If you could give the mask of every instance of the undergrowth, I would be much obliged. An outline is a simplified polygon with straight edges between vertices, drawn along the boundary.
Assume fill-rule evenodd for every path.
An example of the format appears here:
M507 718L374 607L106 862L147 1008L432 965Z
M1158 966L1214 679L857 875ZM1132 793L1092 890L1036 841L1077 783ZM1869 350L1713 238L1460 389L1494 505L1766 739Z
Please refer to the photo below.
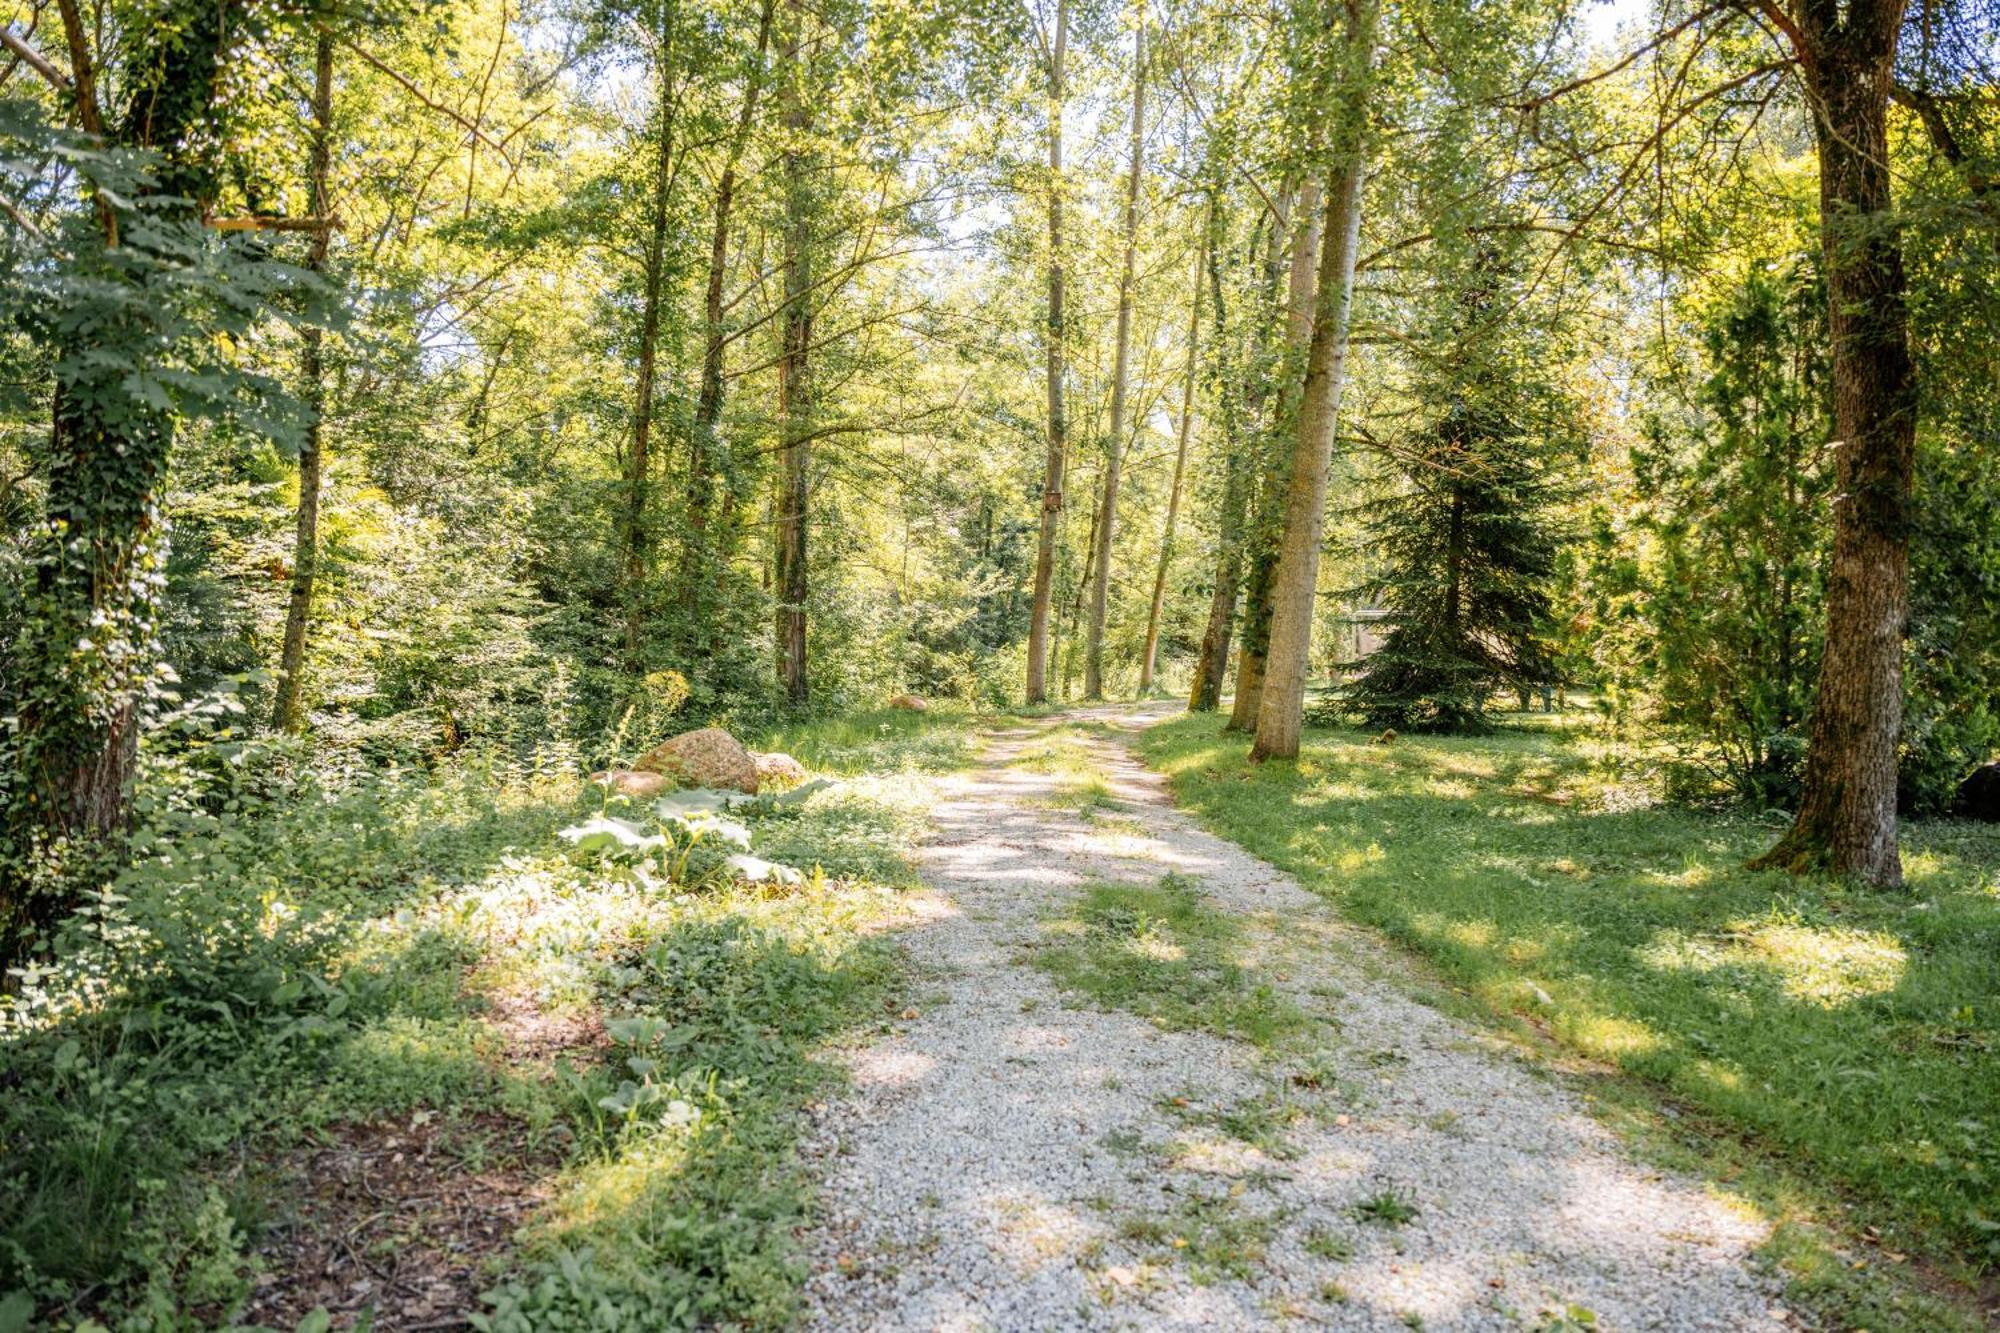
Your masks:
M156 774L132 865L69 926L53 961L16 978L0 1032L0 1328L98 1325L133 1332L246 1324L284 1272L288 1244L339 1219L320 1218L298 1152L376 1123L428 1124L448 1193L459 1162L485 1162L492 1152L548 1196L515 1245L493 1250L466 1312L496 1330L783 1324L799 1279L791 1238L809 1197L790 1156L803 1102L828 1076L812 1051L839 1032L880 1018L899 981L891 952L872 937L912 875L905 853L928 801L923 774L955 765L964 747L957 720L892 716L797 726L751 743L791 751L839 781L792 809L759 811L750 821L755 854L810 871L798 885L637 881L564 847L555 831L603 809L604 796L558 773L466 761L445 772L278 780L253 764ZM598 1035L532 1051L508 1024L521 1007ZM493 1124L509 1125L504 1150L488 1144Z

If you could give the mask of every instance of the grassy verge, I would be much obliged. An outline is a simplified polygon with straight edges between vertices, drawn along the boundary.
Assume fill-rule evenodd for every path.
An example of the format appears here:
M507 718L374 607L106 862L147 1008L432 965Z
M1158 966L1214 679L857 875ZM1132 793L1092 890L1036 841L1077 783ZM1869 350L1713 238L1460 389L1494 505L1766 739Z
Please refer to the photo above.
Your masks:
M925 773L952 766L961 754L958 720L890 716L797 727L758 741L841 778L833 789L754 821L754 852L818 872L793 885L670 881L579 857L554 835L604 803L569 780L471 767L438 780L372 780L339 790L204 790L152 821L145 854L78 929L60 966L29 977L0 1027L0 1326L132 1328L293 1327L325 1310L339 1328L377 1308L410 1323L474 1312L492 1329L783 1324L798 1282L792 1239L810 1195L791 1154L803 1104L831 1076L815 1049L893 1012L901 976L877 929L893 917L927 799Z
M1741 869L1774 835L1769 825L1648 804L1618 782L1617 754L1577 728L1374 744L1357 733L1310 731L1298 763L1254 766L1214 717L1170 721L1144 734L1141 751L1207 825L1287 869L1343 911L1419 952L1479 1008L1672 1095L1665 1104L1616 1082L1602 1089L1617 1113L1680 1145L1711 1128L1699 1151L1769 1207L1781 1225L1770 1249L1809 1296L1873 1327L1918 1327L1950 1315L1866 1278L1869 1271L1921 1269L1962 1289L1988 1281L2000 1258L2000 835L1945 821L1908 831L1908 893L1895 895ZM1839 1259L1799 1224L1815 1218L1874 1243Z

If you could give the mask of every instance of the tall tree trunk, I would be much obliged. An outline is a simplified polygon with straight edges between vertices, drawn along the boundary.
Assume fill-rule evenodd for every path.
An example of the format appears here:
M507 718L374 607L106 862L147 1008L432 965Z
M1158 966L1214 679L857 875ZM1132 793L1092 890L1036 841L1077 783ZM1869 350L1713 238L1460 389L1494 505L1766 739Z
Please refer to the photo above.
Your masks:
M777 641L780 683L789 702L802 705L808 700L807 637L810 428L814 405L810 377L810 352L812 333L811 182L805 144L813 120L804 85L808 54L805 43L806 11L804 0L786 0L788 29L785 55L784 114L787 142L784 156L785 224L782 239L783 292L786 305L781 332L781 354L778 367L781 444L781 485L775 509L777 568Z
M662 307L667 297L667 235L673 184L673 136L676 100L671 84L676 12L670 4L663 15L664 30L658 75L660 120L643 276L644 285L631 448L626 464L626 509L623 526L626 620L624 642L627 669L636 676L644 671L640 649L645 620L646 580L650 545L647 514L651 475L650 443L655 414L658 346Z
M1066 655L1058 659L1052 646L1052 662L1060 660L1062 668L1058 674L1052 665L1052 674L1057 675L1060 695L1065 699L1070 697L1070 686L1075 674L1075 643L1077 627L1093 583L1093 564L1085 559L1070 606L1067 627L1064 636L1068 646ZM1103 510L1102 487L1106 477L1100 476L1097 490L1090 508L1090 520L1083 549L1087 553L1095 550L1098 527Z
M1335 154L1328 184L1313 327L1301 397L1282 541L1274 578L1272 619L1263 694L1251 756L1255 760L1296 757L1299 745L1331 453L1346 370L1349 322L1368 148L1367 120L1378 9L1377 0L1346 0L1343 59L1336 61L1335 104L1329 122Z
M1093 582L1085 661L1085 699L1095 700L1103 698L1103 639L1106 626L1111 553L1116 531L1116 508L1124 452L1136 257L1137 207L1143 179L1144 113L1146 70L1145 30L1142 16L1134 46L1134 86L1131 126L1131 155L1123 221L1124 240L1116 331L1114 367L1102 502L1097 521L1093 558Z
M1232 714L1225 730L1254 733L1261 704L1265 656L1268 645L1280 523L1286 490L1286 451L1270 447L1249 539L1249 571ZM1295 425L1303 363L1310 344L1317 287L1315 270L1322 228L1320 181L1310 176L1301 185L1294 214L1287 292L1285 357L1278 373L1281 390L1274 425L1274 441Z
M299 457L299 492L295 521L293 573L281 650L278 685L271 724L278 731L294 730L302 722L301 697L309 615L317 573L319 505L323 471L323 425L325 394L322 329L309 326L301 335L301 393L306 419ZM321 220L331 217L329 194L334 39L330 27L322 21L316 35L313 98L313 136L307 165L312 214ZM318 275L325 271L331 231L323 227L312 233L305 267Z
M1201 244L1197 244L1187 344L1187 362L1179 423L1176 458L1149 611L1141 665L1140 694L1149 695L1154 687L1166 584L1175 547L1176 530L1191 435L1199 368L1199 335L1204 283L1204 256Z
M1757 865L1852 874L1884 888L1902 883L1896 820L1896 764L1902 717L1902 656L1908 618L1908 575L1917 383L1908 340L1903 261L1894 214L1885 116L1904 5L1898 0L1853 0L1840 7L1829 2L1797 5L1796 52L1809 90L1818 142L1823 260L1828 286L1838 459L1833 556L1826 591L1826 633L1799 812L1791 829Z
M725 390L724 369L728 337L724 309L729 244L740 163L750 137L765 78L765 66L774 12L774 0L765 0L760 9L755 63L747 74L743 100L714 196L708 267L704 289L703 356L691 441L686 496L687 533L678 577L690 644L704 642L706 595L715 574L710 527L714 469Z
M1225 455L1224 485L1218 510L1216 568L1209 613L1199 647L1190 690L1189 712L1212 712L1218 707L1233 632L1236 600L1241 581L1242 543L1248 487L1245 452L1235 447L1240 425L1236 385L1225 382L1219 386ZM1219 211L1212 199L1210 234L1205 248L1213 300L1214 345L1220 350L1229 331L1217 233L1220 223Z
M1046 702L1051 608L1058 524L1063 502L1062 476L1066 444L1064 393L1065 327L1063 249L1063 130L1064 68L1068 30L1068 0L1058 0L1048 73L1048 229L1049 259L1046 345L1047 445L1035 578L1031 608L1025 699L1030 704Z

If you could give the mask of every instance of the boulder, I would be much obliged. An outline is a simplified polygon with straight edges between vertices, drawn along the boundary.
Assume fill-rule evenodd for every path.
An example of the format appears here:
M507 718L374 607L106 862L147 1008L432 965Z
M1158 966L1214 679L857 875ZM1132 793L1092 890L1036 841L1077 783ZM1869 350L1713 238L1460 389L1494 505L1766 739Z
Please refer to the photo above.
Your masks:
M779 752L753 752L751 756L758 776L760 791L768 792L783 791L797 787L807 780L808 774L804 766L792 756Z
M890 709L922 713L927 711L929 706L926 700L919 696L911 694L900 694L889 699L887 705Z
M735 790L754 795L758 792L758 773L750 752L724 728L708 727L677 736L654 748L634 764L635 769L644 772L669 775L685 785L724 790Z
M1951 812L1962 817L1989 822L2000 822L2000 762L1990 762L1976 769L1959 785Z
M614 794L644 799L655 797L672 788L675 784L671 778L660 772L642 772L621 769L596 772L591 775L590 781L609 788Z

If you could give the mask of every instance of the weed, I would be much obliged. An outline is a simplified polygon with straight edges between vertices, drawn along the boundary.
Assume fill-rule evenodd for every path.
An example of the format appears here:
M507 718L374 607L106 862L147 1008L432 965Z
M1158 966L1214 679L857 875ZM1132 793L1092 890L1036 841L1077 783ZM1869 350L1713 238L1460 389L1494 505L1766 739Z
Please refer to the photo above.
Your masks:
M1400 1196L1392 1189L1386 1189L1353 1205L1352 1213L1357 1221L1393 1227L1400 1227L1410 1224L1419 1214L1419 1210L1409 1201Z
M1128 1009L1173 1030L1197 1029L1243 1040L1268 1049L1309 1027L1309 1017L1288 999L1234 960L1240 928L1232 918L1203 904L1192 883L1170 875L1154 886L1098 884L1088 888L1072 913L1048 921L1044 943L1033 952L1033 961L1066 988L1081 993L1102 1007Z

